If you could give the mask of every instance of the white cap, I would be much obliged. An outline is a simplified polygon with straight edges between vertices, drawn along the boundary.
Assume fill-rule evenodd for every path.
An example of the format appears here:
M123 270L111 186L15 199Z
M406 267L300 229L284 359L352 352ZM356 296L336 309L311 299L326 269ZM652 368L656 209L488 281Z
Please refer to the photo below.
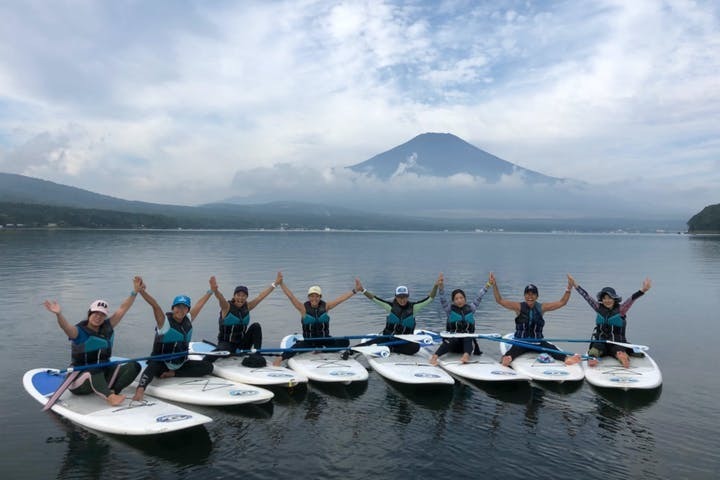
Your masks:
M107 317L109 314L109 307L108 303L104 300L98 299L91 304L89 308L90 313L94 312L98 312L103 313Z
M308 295L313 294L317 294L321 296L322 296L322 291L320 287L316 285L312 286L311 286L308 291Z
M395 291L395 296L402 295L409 295L409 291L407 286L401 286L403 285L399 286L398 286Z

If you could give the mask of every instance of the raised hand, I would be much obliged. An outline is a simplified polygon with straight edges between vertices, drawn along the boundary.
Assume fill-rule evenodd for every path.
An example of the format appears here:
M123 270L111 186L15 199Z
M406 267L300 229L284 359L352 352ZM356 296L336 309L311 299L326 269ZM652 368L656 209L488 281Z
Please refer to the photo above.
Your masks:
M213 290L211 291L216 292L218 288L218 285L215 276L211 276L209 280L210 290Z
M652 284L651 280L648 278L646 278L643 282L642 288L641 289L644 293L648 291L651 288Z
M55 301L44 300L44 304L45 308L52 313L58 315L60 314L62 310L60 305Z

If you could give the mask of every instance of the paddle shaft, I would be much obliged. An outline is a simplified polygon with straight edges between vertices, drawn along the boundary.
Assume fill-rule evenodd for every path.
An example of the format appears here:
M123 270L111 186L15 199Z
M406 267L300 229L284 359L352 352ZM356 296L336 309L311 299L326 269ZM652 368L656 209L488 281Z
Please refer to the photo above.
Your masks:
M93 364L73 366L57 371L53 370L52 373L59 374L80 371L90 370L108 367L129 362L154 360L163 361L188 355L194 352L183 351L165 354L117 360ZM203 355L228 356L230 352L224 351L220 351L218 352L213 352L203 353Z

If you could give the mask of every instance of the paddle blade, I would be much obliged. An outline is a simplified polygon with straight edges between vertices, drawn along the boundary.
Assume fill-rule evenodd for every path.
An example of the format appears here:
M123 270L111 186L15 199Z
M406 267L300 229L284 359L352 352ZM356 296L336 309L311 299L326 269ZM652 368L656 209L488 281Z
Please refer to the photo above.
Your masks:
M402 335L392 335L396 338L406 341L423 345L433 345L434 343L432 337L428 335L406 334L407 335L400 334Z
M390 355L390 351L388 347L384 346L371 345L367 346L359 346L351 347L352 350L369 356L386 358Z

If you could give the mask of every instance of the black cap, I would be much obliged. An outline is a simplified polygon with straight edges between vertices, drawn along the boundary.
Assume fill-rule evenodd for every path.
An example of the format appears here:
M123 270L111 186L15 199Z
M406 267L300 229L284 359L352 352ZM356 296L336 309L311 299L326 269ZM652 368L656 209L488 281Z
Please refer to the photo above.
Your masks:
M529 284L525 287L524 291L525 295L527 293L534 293L535 295L539 295L538 288L533 284Z
M243 292L247 295L249 295L248 289L246 286L242 285L235 287L234 294L240 293L238 292Z

